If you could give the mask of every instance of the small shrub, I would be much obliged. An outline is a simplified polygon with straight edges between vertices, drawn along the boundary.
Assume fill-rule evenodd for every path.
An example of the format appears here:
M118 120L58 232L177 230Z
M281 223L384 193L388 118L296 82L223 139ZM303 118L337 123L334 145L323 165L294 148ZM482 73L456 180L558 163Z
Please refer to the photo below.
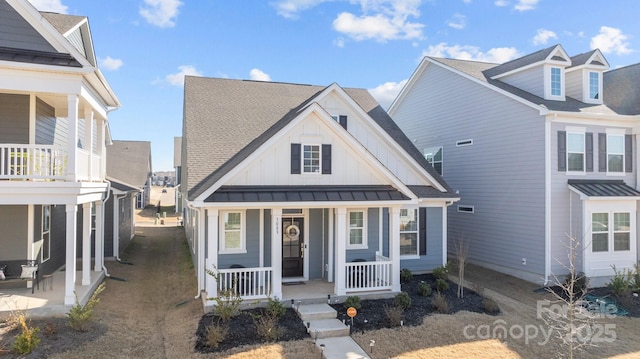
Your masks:
M31 353L38 345L40 343L40 339L38 335L41 329L37 327L31 327L27 324L26 319L24 315L19 318L21 330L21 334L17 335L13 344L13 350L17 353L23 355Z
M282 336L283 332L282 328L277 325L278 319L275 317L267 315L268 316L262 316L254 319L255 324L257 333L260 338L265 341L277 341Z
M219 345L226 337L228 333L228 328L226 325L219 323L211 323L206 329L205 340L205 344L212 349L217 349Z
M633 291L639 291L640 289L640 268L638 264L634 264L634 270L631 276L630 285Z
M628 293L631 282L630 277L625 269L619 273L614 266L612 266L615 274L611 280L607 285L612 292L615 296L620 297Z
M273 299L269 297L266 310L266 314L271 317L278 318L282 317L286 312L286 309L284 305L279 301L277 297Z
M490 298L485 298L483 301L483 308L485 312L485 313L493 315L498 314L500 311L498 304L492 299Z
M438 279L447 280L448 278L448 271L449 273L448 266L446 265L442 266L441 266L434 268L432 273L436 279Z
M396 306L389 306L385 305L384 308L385 314L389 322L392 327L400 326L403 318L404 309L402 307Z
M361 300L359 296L348 296L343 304L343 306L346 310L350 307L354 307L357 311L361 309Z
M442 313L448 313L449 311L449 305L444 295L439 292L433 296L431 303L432 306L437 312Z
M405 310L409 309L411 306L411 299L408 293L403 291L395 296L394 299L394 303L396 307L400 307Z
M240 313L240 308L243 301L242 297L236 289L237 285L237 278L233 278L233 282L230 287L219 291L217 297L209 298L207 299L215 301L216 304L212 310L213 314L218 316L221 320L226 321L236 316ZM214 266L214 270L205 269L205 272L209 275L213 276L217 283L220 277L219 273Z
M432 294L432 289L431 285L423 281L418 284L418 294L425 297L426 297Z
M83 307L79 302L76 294L76 302L67 314L68 320L68 325L74 330L84 332L88 330L93 319L93 309L99 302L98 295L105 289L105 284L101 283L92 295L87 303Z
M437 291L441 293L447 291L449 288L449 283L444 279L438 278L436 281L436 287Z
M576 296L581 297L586 294L588 289L589 281L585 274L582 272L580 272L575 275L575 279L573 285L573 293L574 297ZM563 281L562 287L567 289L571 287L571 276L569 276Z
M411 281L413 276L411 271L407 268L402 268L400 274L400 279L402 283L410 282Z

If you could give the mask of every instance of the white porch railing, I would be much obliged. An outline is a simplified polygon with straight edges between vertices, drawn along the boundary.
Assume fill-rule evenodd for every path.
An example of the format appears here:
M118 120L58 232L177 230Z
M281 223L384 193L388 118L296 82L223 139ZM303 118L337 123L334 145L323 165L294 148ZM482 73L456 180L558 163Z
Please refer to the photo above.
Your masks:
M345 264L346 270L345 288L347 292L353 292L379 290L388 290L392 289L391 280L391 260L385 256L376 255L376 261L364 262L353 262Z
M64 179L67 165L67 152L54 145L35 145L13 144L0 144L0 179L47 179L51 180Z
M219 294L224 291L230 290L238 294L244 299L251 299L266 298L270 296L273 291L272 276L272 267L265 267L263 268L244 268L218 269L217 288Z

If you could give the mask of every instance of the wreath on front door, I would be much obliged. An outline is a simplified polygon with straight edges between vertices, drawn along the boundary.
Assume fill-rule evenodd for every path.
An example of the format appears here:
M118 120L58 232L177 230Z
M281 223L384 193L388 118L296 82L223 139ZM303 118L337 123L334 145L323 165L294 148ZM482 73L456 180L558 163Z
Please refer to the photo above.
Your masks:
M294 224L290 224L285 230L285 235L289 238L291 239L299 236L300 232L300 230L298 226Z

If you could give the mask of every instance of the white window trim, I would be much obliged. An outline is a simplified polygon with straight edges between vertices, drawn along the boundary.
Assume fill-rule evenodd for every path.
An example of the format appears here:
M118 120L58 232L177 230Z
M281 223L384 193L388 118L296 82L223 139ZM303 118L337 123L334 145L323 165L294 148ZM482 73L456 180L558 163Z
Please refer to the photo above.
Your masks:
M229 210L227 211L220 211L220 221L219 250L219 254L240 254L247 253L246 246L246 210ZM240 228L240 248L235 248L227 249L225 245L226 245L225 230L225 215L231 213L240 213L241 217Z
M559 66L548 66L545 71L545 92L547 99L558 100L564 100L565 96L565 73L563 67ZM552 95L552 69L556 69L556 68L560 70L560 95Z
M603 84L602 83L603 79L602 72L598 71L594 71L588 70L590 71L586 71L585 80L586 85L585 88L585 93L584 97L586 103L598 104L602 103ZM590 73L594 73L598 75L598 94L599 98L595 99L590 97L591 83Z
M632 233L631 228L632 223L631 218L632 213L628 212L622 212L616 211L609 214L612 220L611 231L609 235L609 238L611 246L611 251L614 253L630 252L632 247L631 242L633 239L631 236ZM629 214L629 230L625 231L615 231L615 214ZM625 250L615 250L615 233L629 233L629 249Z
M567 128L566 131L566 155L565 153L566 159L566 173L571 174L586 174L586 129L580 128ZM569 146L569 134L574 134L581 135L583 139L582 153L583 157L582 170L578 171L569 169L569 153L570 155ZM573 153L580 153L578 152L570 152Z
M625 176L626 172L625 163L626 141L625 140L625 129L606 129L606 141L607 145L606 158L606 172L608 176ZM610 149L609 142L610 144L609 137L611 136L618 136L622 137L622 143L623 147L621 155L622 155L622 171L618 172L613 172L609 170L609 159ZM619 154L617 153L610 153L613 154Z
M591 243L593 242L593 234L598 233L607 233L607 251L593 251L592 245L589 246L591 247L590 252L593 254L603 254L610 253L608 254L623 253L630 253L633 247L631 241L633 241L633 221L632 217L634 214L633 212L623 211L595 211L591 213L591 221L593 214L607 214L608 224L608 228L606 232L595 232L590 229ZM628 231L615 231L615 214L625 214L629 214L630 223L630 227ZM628 250L615 250L615 233L629 233L630 241Z
M42 205L41 228L41 238L42 242L41 257L41 263L48 261L51 257L51 217L52 219L51 212L51 205ZM49 257L44 259L44 248L45 244L44 237L45 233L49 235L48 248ZM49 227L46 231L44 227L45 219L45 208L48 208L48 227Z
M304 175L313 175L313 176L322 174L322 144L314 143L302 143L301 145L302 147L301 152L301 174ZM304 158L305 150L305 146L318 146L319 159L317 160L319 161L318 168L318 172L306 172L305 169L305 163L304 165L305 157Z
M364 209L361 208L357 209L347 209L347 250L364 249L368 249L367 222L368 222L367 213L368 212L366 208ZM362 244L351 244L350 233L350 213L355 212L363 212L363 229L362 227L363 233Z
M416 213L416 254L401 254L400 257L401 260L418 259L420 258L420 222L420 212L418 207L403 207L402 209L410 210L414 210ZM413 233L413 231L402 231L401 229L400 233L405 232L409 233Z
M442 177L444 174L444 165L443 167L444 159L444 150L443 146L434 146L432 147L428 147L423 149L423 155L427 161L428 162L430 163L433 168L437 170L434 165L434 163L440 163L441 173L439 173ZM437 154L438 150L439 150L441 154L441 159L438 161L435 160L435 155L432 156L432 161L428 161L430 160L426 157L426 152L431 149L435 149Z

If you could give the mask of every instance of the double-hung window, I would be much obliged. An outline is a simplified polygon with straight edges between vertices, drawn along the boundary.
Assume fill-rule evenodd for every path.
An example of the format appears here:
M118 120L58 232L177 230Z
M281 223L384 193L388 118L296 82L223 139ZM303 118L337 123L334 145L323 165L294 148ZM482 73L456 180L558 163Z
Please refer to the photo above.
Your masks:
M588 77L589 75L589 91L588 98L591 100L598 100L599 98L600 86L599 87L600 81L600 76L598 72L589 72Z
M222 232L221 230L222 237L220 243L220 253L241 253L245 252L244 217L244 212L240 211L229 211L227 212L222 212L221 218L222 222Z
M625 143L625 138L623 134L607 134L607 172L611 172L620 173L624 172L624 165Z
M614 251L626 251L630 250L631 220L629 212L617 212L609 213L606 212L602 213L592 213L592 252L608 252L612 247ZM613 226L610 225L612 222Z
M349 210L347 214L349 223L349 237L348 248L353 249L367 249L367 240L366 211L361 209L355 209L353 210Z
M44 262L50 259L50 247L51 241L50 237L51 217L51 205L43 205L42 208L42 241L41 262Z
M436 147L424 148L423 154L425 158L440 175L444 174L443 173L443 146L438 146Z
M550 69L551 73L550 83L551 87L551 96L553 96L557 97L562 95L562 82L561 69L558 67L553 67Z
M400 209L400 255L418 255L418 208L412 209Z
M585 168L585 133L567 132L567 170L575 172L584 172Z
M303 173L321 174L321 145L309 145L305 144L303 147Z

